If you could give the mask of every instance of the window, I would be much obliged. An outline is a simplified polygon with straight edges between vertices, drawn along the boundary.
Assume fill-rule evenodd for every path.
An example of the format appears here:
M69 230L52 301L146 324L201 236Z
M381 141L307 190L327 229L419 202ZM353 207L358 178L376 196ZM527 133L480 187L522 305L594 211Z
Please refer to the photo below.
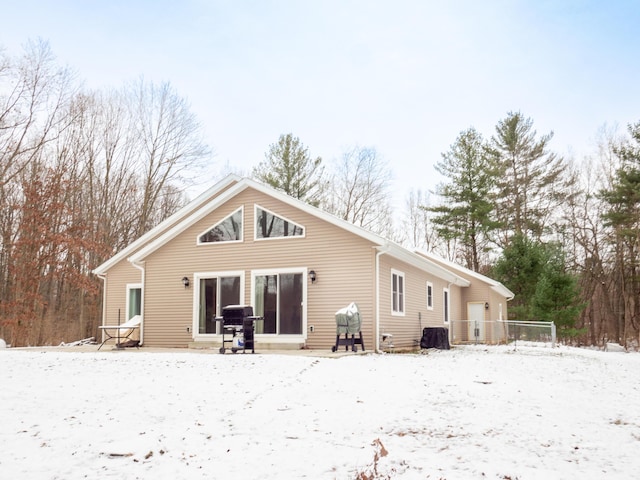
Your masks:
M443 288L443 301L444 323L449 323L449 314L450 316L449 307L449 289L445 288L444 290Z
M141 315L142 305L142 289L141 285L137 284L127 284L127 304L126 321L130 320L130 319L136 315Z
M431 282L427 282L426 291L427 305L427 309L429 310L433 310L434 306L433 301L433 285Z
M241 206L240 208L205 232L198 237L198 244L207 243L238 241L242 241L243 208Z
M404 295L404 273L398 271L392 270L392 314L399 315L404 315L404 306L405 302Z
M194 276L197 282L197 289L196 293L198 297L197 301L198 309L198 334L212 334L219 333L219 326L215 319L222 315L222 309L228 305L236 305L240 303L242 287L242 278L241 273L228 272L230 273L196 273Z
M292 222L256 205L255 212L256 221L255 236L256 239L278 238L297 236L304 236L304 228Z

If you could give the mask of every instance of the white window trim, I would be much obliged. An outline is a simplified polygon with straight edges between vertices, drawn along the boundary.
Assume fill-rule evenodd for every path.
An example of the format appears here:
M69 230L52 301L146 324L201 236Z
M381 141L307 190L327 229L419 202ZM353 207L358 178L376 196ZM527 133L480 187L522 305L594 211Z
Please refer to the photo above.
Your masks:
M268 339L272 343L299 343L306 340L308 327L307 308L307 282L304 280L308 278L308 268L304 267L294 267L290 268L276 268L251 270L251 304L255 309L255 277L259 276L284 274L291 273L300 273L303 275L302 312L302 335L297 335L264 334L255 334L255 339ZM288 237L279 237L283 239Z
M225 216L203 231L196 236L196 244L199 246L204 246L224 244L238 243L242 243L244 240L244 230L245 226L244 211L244 204L226 216ZM240 232L240 240L230 240L214 242L204 242L200 241L200 237L210 231L214 227L239 211L241 212L241 218L242 226Z
M391 269L390 285L391 301L391 316L405 316L406 306L406 282L405 273L399 270ZM395 311L393 306L394 302L393 279L394 275L395 275L402 279L402 292L400 292L402 296L402 310ZM399 300L399 298L396 299Z
M245 273L242 269L237 271L224 271L202 272L194 272L193 277L193 301L192 324L193 340L204 339L209 339L213 336L221 337L221 334L207 334L199 333L200 294L200 280L202 279L226 277L240 277L240 301L242 302L245 297ZM216 305L216 310L218 310L219 305Z
M254 218L253 223L254 241L266 241L281 240L301 238L305 238L306 236L307 228L304 226L270 210L261 206L257 204L254 204ZM285 221L303 229L303 235L297 235L274 237L261 238L257 236L257 221L258 215L257 210L260 209L276 217L280 218Z
M434 310L434 292L433 283L427 280L426 285L426 308L431 311ZM429 301L431 301L431 304L429 304Z
M140 314L142 317L144 308L143 291L143 287L142 283L127 283L126 286L126 300L125 319L122 320L122 324L130 319L129 311L130 307L130 291L134 289L140 289L141 295L140 299L141 303L140 310L141 310Z

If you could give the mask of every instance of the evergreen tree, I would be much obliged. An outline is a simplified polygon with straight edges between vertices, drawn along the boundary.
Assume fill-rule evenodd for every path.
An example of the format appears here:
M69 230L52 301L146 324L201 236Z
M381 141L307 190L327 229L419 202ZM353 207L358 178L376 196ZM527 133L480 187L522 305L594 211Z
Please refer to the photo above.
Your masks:
M580 301L580 291L576 277L567 272L564 253L558 244L546 246L547 260L536 286L532 302L533 319L545 321L554 322L557 328L558 336L566 338L572 338L585 333L586 329L576 329L576 323L585 305Z
M499 226L492 218L494 208L490 198L490 193L495 183L495 175L492 166L492 154L480 134L475 129L471 128L460 134L448 152L442 154L442 160L435 165L436 170L449 180L437 187L436 193L440 195L445 203L425 209L434 213L433 222L440 237L446 241L455 240L461 247L461 253L467 268L478 272L480 268L480 255L486 249L490 232Z
M320 203L323 187L323 174L322 159L319 157L312 159L307 150L298 138L290 134L281 135L277 143L270 145L269 149L265 156L265 160L253 169L252 176L258 180L284 192L291 196L316 206Z
M495 192L495 199L498 218L504 229L500 238L500 245L505 246L513 234L520 235L524 234L540 240L548 228L550 220L555 208L562 203L565 197L568 183L572 180L562 175L566 169L563 159L548 151L548 147L554 133L549 133L538 138L531 119L525 117L519 112L509 112L506 118L498 123L495 134L492 138L492 146L497 156L497 188Z
M511 317L518 320L535 320L532 308L532 301L536 292L537 284L543 272L546 262L546 254L544 244L531 240L523 235L515 235L493 267L492 276L510 289L515 295L510 304L509 312Z

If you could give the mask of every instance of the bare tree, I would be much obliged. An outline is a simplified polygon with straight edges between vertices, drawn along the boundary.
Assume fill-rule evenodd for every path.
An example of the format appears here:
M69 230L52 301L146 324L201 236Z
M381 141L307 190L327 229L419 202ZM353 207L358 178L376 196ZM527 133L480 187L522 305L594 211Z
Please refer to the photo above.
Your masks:
M153 213L161 201L162 194L170 194L171 190L165 189L169 183L183 180L185 172L198 166L202 160L210 154L210 150L204 142L200 123L190 109L188 102L183 98L167 83L157 85L140 80L126 88L123 93L126 102L130 109L130 130L135 136L129 140L136 146L135 150L138 154L140 171L144 172L141 180L142 200L139 214L140 220L137 235L142 234L153 226Z
M0 68L0 335L14 345L52 344L67 339L94 335L100 318L101 282L90 273L93 268L182 206L186 200L180 184L187 172L210 152L201 139L199 124L184 101L166 84L159 87L142 82L117 90L92 92L80 91L67 71L57 67L47 45L43 42L30 45L22 58L1 56Z
M342 157L335 163L329 184L329 194L324 203L324 209L347 221L376 233L386 236L392 236L392 212L390 202L390 182L392 178L392 172L387 162L382 159L373 147L353 147L343 153Z
M405 204L404 215L400 225L400 229L397 233L398 242L408 248L433 251L438 241L437 233L431 222L431 214L428 209L430 205L430 197L428 192L424 193L421 189L410 191L405 199Z
M40 40L36 42L28 42L22 56L18 58L12 58L6 55L0 56L0 188L13 179L34 159L38 157L46 144L54 140L69 122L69 118L65 109L72 93L72 75L67 69L58 67L47 42Z

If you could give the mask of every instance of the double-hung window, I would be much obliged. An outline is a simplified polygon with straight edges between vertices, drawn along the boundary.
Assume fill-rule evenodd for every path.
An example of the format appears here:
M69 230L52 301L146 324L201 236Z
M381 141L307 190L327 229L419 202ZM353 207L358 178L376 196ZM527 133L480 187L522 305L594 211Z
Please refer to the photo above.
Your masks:
M404 315L405 309L405 278L403 272L392 270L391 273L391 280L392 312L393 315Z
M426 287L426 292L427 308L428 310L432 310L434 309L433 296L433 285L431 282L427 282Z

